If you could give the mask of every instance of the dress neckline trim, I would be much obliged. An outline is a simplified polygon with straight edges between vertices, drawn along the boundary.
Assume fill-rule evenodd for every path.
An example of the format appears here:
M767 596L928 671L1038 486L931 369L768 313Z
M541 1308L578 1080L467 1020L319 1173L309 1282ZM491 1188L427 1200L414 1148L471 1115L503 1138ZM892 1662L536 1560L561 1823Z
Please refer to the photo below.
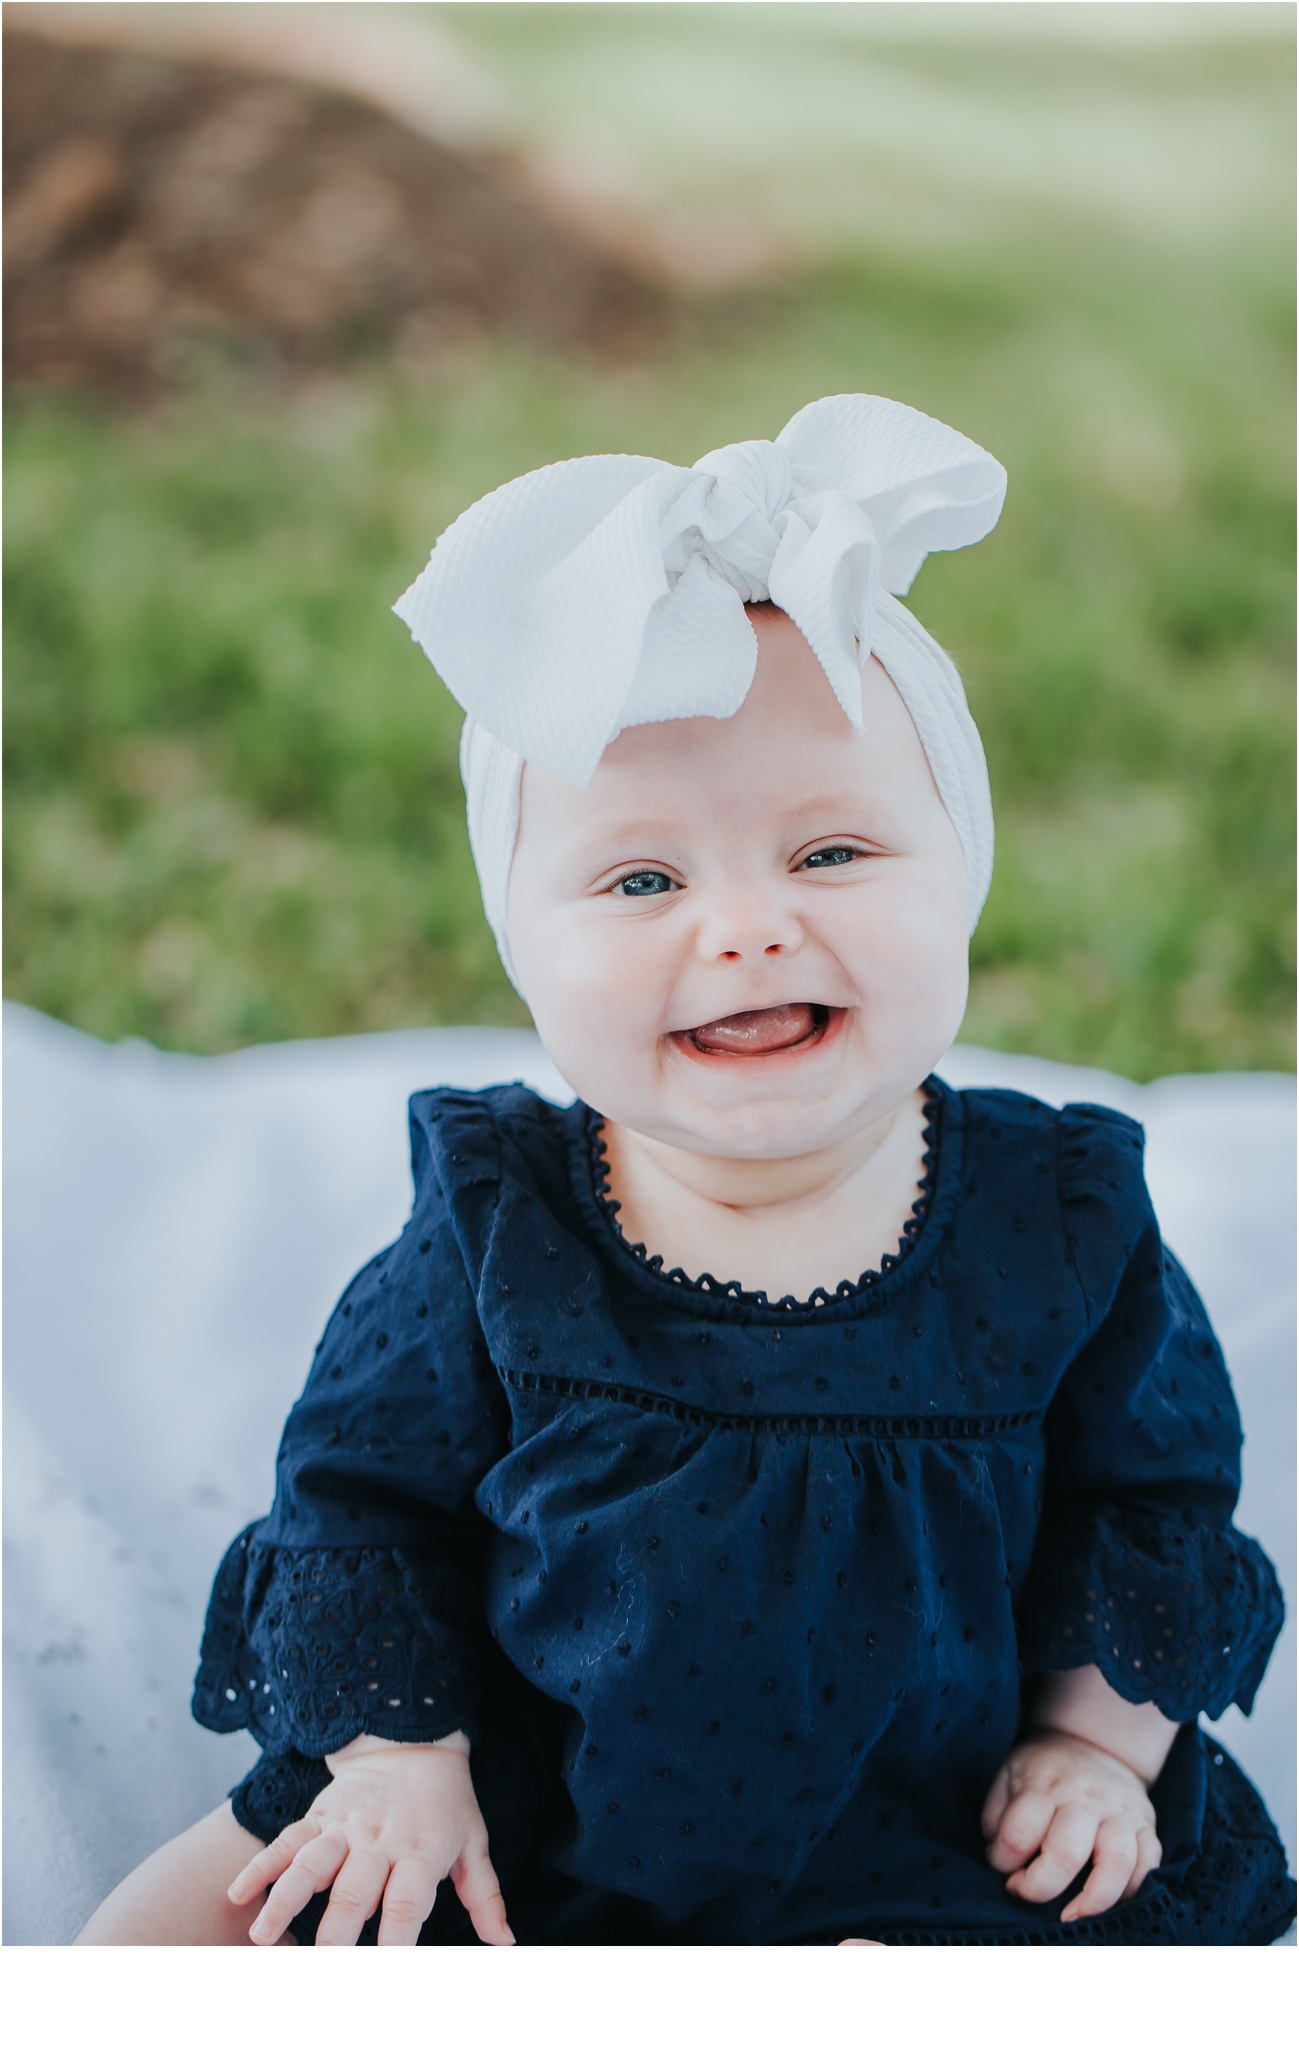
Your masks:
M942 1082L932 1075L924 1082L923 1127L924 1146L920 1181L896 1251L882 1256L878 1267L863 1272L856 1281L842 1280L833 1289L817 1286L806 1298L786 1295L774 1300L762 1289L747 1289L737 1280L723 1281L706 1271L694 1277L680 1267L666 1268L663 1255L650 1253L644 1244L630 1240L619 1221L620 1203L609 1193L609 1165L601 1114L583 1104L589 1183L597 1212L617 1247L646 1274L671 1286L676 1293L734 1302L768 1310L805 1311L851 1301L872 1290L907 1262L921 1238L934 1205L942 1147L944 1102L948 1092Z

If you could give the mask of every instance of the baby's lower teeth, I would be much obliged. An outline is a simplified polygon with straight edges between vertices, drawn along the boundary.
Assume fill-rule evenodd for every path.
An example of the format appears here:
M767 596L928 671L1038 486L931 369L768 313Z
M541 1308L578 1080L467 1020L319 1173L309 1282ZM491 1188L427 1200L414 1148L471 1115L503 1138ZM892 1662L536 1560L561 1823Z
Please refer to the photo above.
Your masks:
M815 1019L812 1006L804 1002L738 1013L697 1028L691 1035L700 1050L752 1055L777 1051L797 1043L813 1031Z

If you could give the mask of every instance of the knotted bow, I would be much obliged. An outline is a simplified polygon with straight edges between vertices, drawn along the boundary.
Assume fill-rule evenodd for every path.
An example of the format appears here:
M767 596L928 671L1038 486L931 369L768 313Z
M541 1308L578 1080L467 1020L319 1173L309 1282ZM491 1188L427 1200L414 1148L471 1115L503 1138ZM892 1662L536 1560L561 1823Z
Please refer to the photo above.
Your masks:
M861 666L876 646L881 593L904 595L928 552L962 547L983 538L999 517L1007 481L1001 465L969 439L912 408L877 397L846 395L820 400L799 411L773 442L749 441L717 449L686 470L651 458L610 454L562 462L515 479L472 506L439 539L424 571L394 607L472 720L513 752L578 784L588 782L606 745L626 726L692 716L728 717L740 707L754 677L758 646L742 606L769 598L799 625L854 728L862 726Z

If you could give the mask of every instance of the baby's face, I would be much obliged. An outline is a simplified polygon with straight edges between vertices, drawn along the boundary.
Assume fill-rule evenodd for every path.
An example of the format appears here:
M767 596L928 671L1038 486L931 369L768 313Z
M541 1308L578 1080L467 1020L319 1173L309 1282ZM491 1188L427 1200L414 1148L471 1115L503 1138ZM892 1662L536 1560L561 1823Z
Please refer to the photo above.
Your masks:
M648 1137L702 1154L747 1159L802 1156L845 1138L887 1114L923 1080L955 1036L967 998L967 881L962 853L909 715L885 671L872 659L864 675L864 734L854 734L805 638L781 612L751 613L760 644L756 678L740 711L729 719L692 718L630 728L611 744L584 790L528 765L508 899L508 932L517 974L545 1047L564 1078L601 1114Z

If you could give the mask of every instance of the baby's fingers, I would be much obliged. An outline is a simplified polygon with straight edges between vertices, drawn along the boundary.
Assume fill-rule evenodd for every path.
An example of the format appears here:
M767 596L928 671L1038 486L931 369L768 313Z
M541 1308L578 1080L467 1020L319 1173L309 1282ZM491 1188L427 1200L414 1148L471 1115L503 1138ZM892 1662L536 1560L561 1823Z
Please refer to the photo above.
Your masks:
M992 1781L981 1814L981 1828L986 1841L996 1837L1011 1797L1009 1769L1003 1764Z
M243 1904L274 1882L293 1860L297 1852L321 1833L321 1822L308 1815L287 1828L253 1858L230 1884L227 1895L235 1905Z
M484 1838L481 1845L468 1848L450 1873L455 1889L470 1918L481 1942L496 1945L513 1945L515 1939L508 1925L498 1879L491 1863Z
M353 1850L347 1857L334 1880L329 1903L316 1935L315 1946L355 1946L365 1924L379 1904L392 1866L387 1856L377 1852Z
M385 1891L382 1917L378 1934L378 1945L416 1945L422 1925L432 1912L439 1881L431 1864L407 1857L393 1866Z
M1025 1791L1009 1802L1003 1810L994 1839L990 1842L986 1853L993 1868L1003 1872L1018 1871L1041 1846L1056 1809L1053 1801L1040 1793Z
M1138 1831L1136 1864L1122 1896L1125 1901L1135 1896L1151 1871L1159 1866L1162 1860L1162 1848L1153 1828L1145 1827Z
M273 1888L250 1931L250 1939L258 1945L274 1945L315 1893L329 1886L347 1856L347 1843L341 1831L330 1828L300 1850Z
M1084 1888L1061 1912L1061 1921L1066 1923L1106 1911L1123 1896L1135 1869L1138 1853L1137 1838L1130 1818L1112 1817L1102 1822L1097 1832L1091 1870Z
M1065 1805L1058 1808L1045 1836L1040 1853L1028 1867L1014 1871L1007 1881L1007 1888L1023 1900L1041 1903L1056 1897L1074 1878L1091 1856L1097 1839L1096 1816L1080 1805Z

